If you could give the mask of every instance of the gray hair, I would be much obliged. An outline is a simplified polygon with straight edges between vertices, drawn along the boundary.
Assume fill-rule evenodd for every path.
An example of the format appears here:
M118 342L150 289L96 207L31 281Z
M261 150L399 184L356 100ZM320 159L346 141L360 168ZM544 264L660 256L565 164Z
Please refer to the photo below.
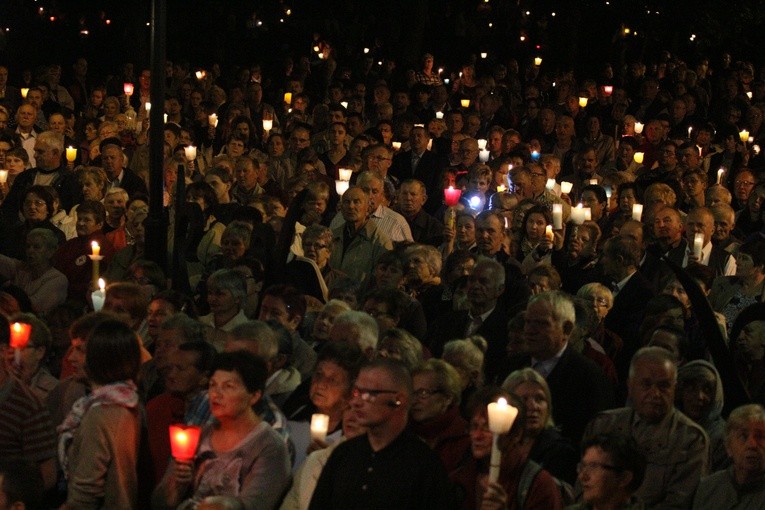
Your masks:
M220 269L211 274L208 280L208 292L211 283L223 290L227 290L231 292L233 297L240 300L240 305L247 296L247 285L244 276L240 273L231 269Z
M233 340L252 342L258 344L258 353L265 361L269 361L275 358L279 352L279 347L277 337L274 331L266 322L258 320L251 320L233 328L228 336Z
M408 259L415 255L422 255L425 261L431 269L431 274L434 276L440 276L442 265L442 259L441 254L438 249L430 245L420 244L416 244L408 247L405 251L406 258Z
M569 321L573 326L576 322L576 315L574 306L571 297L563 291L548 291L532 296L529 300L528 305L538 302L543 302L549 305L553 313L553 316L558 320L561 325Z
M344 326L355 330L357 334L357 345L364 351L377 349L379 330L376 320L367 313L359 311L349 310L338 314L333 324L333 328Z
M49 130L43 132L39 134L37 138L39 142L48 146L51 148L58 150L59 153L63 153L64 149L64 135L55 131Z
M676 360L673 354L665 348L653 346L640 348L633 356L630 363L628 378L630 380L634 377L635 368L638 362L644 359L672 367L673 375L673 382L677 383L677 370L675 364Z
M204 325L198 321L191 318L183 312L172 315L166 318L159 326L160 330L169 331L179 331L181 332L185 342L200 341L205 341Z
M35 237L40 239L43 243L46 248L55 250L58 246L59 242L57 237L51 230L44 228L35 228L30 231L27 235L27 240L31 237Z

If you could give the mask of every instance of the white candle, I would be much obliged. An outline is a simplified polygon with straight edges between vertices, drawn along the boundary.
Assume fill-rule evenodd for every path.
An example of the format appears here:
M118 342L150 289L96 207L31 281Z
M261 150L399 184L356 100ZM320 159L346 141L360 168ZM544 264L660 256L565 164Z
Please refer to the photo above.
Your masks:
M633 204L632 211L632 219L636 221L641 221L643 210L643 205L641 204Z
M402 144L400 143L402 142L392 142L392 145L393 149L397 151L400 150Z
M606 194L608 200L610 200L612 195L612 190L611 186L608 185L604 186L604 187Z
M501 454L499 449L498 440L500 435L509 432L518 413L518 409L508 404L506 398L499 398L497 402L493 402L488 404L487 408L489 427L493 435L493 442L490 465L489 482L496 482L499 475L501 460Z
M163 114L164 123L166 124L168 121L168 114L166 113Z
M340 103L342 107L347 109L348 107L348 102L344 101Z
M0 184L5 183L7 182L8 174L8 170L0 170Z
M722 167L718 169L717 174L717 183L718 185L722 183L722 179L724 174L725 174L725 168Z
M352 169L351 169L342 168L338 170L340 180L345 181L350 181L352 174Z
M94 291L91 295L93 307L94 311L99 312L103 307L105 300L105 282L102 278L98 280L99 286L99 290Z
M556 180L553 178L548 178L546 182L546 186L545 186L548 191L552 191L553 190L556 183Z
M211 126L216 127L217 127L218 122L218 118L217 114L213 113L208 116L208 121Z
M197 156L197 149L194 145L191 145L184 147L185 156L188 162L189 161L190 162L195 160Z
M697 233L694 235L693 250L694 256L700 261L702 257L702 251L704 244L704 233Z
M477 139L479 150L485 150L487 145L487 140L485 139Z
M443 112L439 111L437 111L435 115L436 115L436 119L443 119L444 115Z
M429 139L426 147L428 151L432 150L432 146L433 142L432 138L430 139Z
M561 181L561 193L564 194L569 194L571 191L573 187L573 183L565 181Z
M644 124L639 122L635 122L634 129L636 134L641 134L643 130L644 126Z
M273 125L273 120L271 119L263 119L262 121L263 129L268 132L272 129Z
M589 179L588 183L590 184L588 185L598 185L598 180L596 179Z
M562 229L562 208L563 210L562 204L556 203L557 204L552 204L552 209L553 227L556 231Z
M349 187L349 181L347 181L335 180L336 190L337 194L341 196L345 193Z
M692 133L692 129L693 129L692 127L688 127L688 137L690 140Z
M576 207L571 209L571 220L577 225L581 225L585 220L584 212L583 207L580 202Z
M316 413L312 415L310 427L310 432L312 440L325 441L327 435L329 422L329 417L328 415Z
M151 104L150 102L146 102L144 105L145 110L147 114L149 114L151 110Z
M545 234L547 239L553 240L554 238L553 230L553 226L551 225L547 225L546 227Z
M479 153L479 158L480 162L484 163L488 162L490 155L490 151L488 150L481 150Z
M584 221L591 221L592 218L591 213L591 208L583 208L583 213Z

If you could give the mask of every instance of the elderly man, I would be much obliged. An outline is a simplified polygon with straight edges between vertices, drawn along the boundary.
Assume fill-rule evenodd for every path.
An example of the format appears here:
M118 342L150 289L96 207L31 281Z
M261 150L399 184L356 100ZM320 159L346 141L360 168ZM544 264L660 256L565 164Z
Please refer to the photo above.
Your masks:
M442 165L439 156L428 149L429 136L425 127L418 125L411 130L409 142L412 148L394 156L392 165L389 173L401 181L409 179L417 179L425 183L429 189L435 189Z
M677 372L671 353L659 347L646 347L639 350L632 359L629 372L629 406L603 412L594 418L587 428L585 440L606 432L619 432L631 436L646 457L647 465L645 479L635 494L651 508L686 508L690 498L701 476L706 473L708 460L708 438L704 430L674 407Z
M362 368L353 386L351 406L360 425L367 428L367 433L344 442L335 449L321 473L309 508L313 510L336 508L450 509L457 507L444 467L434 452L423 442L407 429L408 414L412 399L412 381L408 370L400 363L383 358L371 362Z
M698 207L689 212L685 220L686 241L688 246L683 263L684 268L691 262L696 262L714 269L716 276L734 276L736 271L736 261L732 254L712 243L712 237L715 231L715 219L711 210L705 207ZM701 251L701 257L697 257L694 251L696 234L703 236L703 243Z
M367 359L372 359L376 357L379 332L378 322L369 314L364 312L349 310L340 313L336 316L329 333L329 342L335 342L344 343L358 347Z
M680 212L675 208L668 206L663 206L655 212L653 225L654 235L657 242L657 248L675 263L681 266L687 245L683 235L683 222Z
M74 174L67 171L64 160L64 137L59 133L52 131L46 131L36 136L34 142L34 150L37 166L19 174L14 181L1 207L6 220L12 223L17 219L17 215L21 205L21 199L28 188L35 184L53 186L58 193L63 210L69 211L73 205L79 202L81 195L79 182Z
M369 220L368 216L370 208L369 196L360 186L352 186L343 195L341 201L341 213L345 222L341 227L333 229L333 243L334 247L329 261L330 267L342 272L358 281L363 281L371 274L376 260L384 252L392 249L392 244L389 238L381 232L376 223Z
M235 166L236 183L231 192L231 196L234 201L244 206L248 205L258 196L264 193L264 189L259 185L260 169L259 164L249 157L242 157L237 160Z
M408 179L402 183L398 195L398 210L406 220L411 230L411 234L414 242L431 245L437 248L443 241L443 224L423 209L428 198L426 185L421 181L414 179Z
M376 174L369 171L359 174L356 182L357 186L361 187L369 196L371 214L370 215L370 220L376 223L379 231L388 237L391 242L413 242L412 232L408 222L403 216L383 204L384 198L384 183L382 178ZM335 221L341 219L336 216L332 226L333 228L339 226Z
M765 410L760 404L751 404L737 408L730 414L726 426L726 449L734 465L727 469L719 471L708 477L701 480L695 495L692 509L697 510L715 510L723 508L751 509L758 508L765 508L765 429Z
M723 203L709 207L714 217L714 231L712 235L712 243L716 246L730 253L735 253L740 245L740 241L731 234L735 227L735 212L731 206Z
M613 389L603 372L593 361L585 357L572 347L569 341L576 319L573 302L567 294L559 291L550 291L531 296L526 309L523 339L527 346L526 353L512 358L508 367L510 371L531 366L545 378L550 388L554 421L561 429L562 435L575 443L580 441L586 425L596 413L610 407L613 400Z
M109 181L108 188L113 188L118 187L124 189L130 197L140 193L148 195L146 184L135 172L125 166L126 160L125 155L122 150L122 146L121 141L117 138L106 138L100 144L100 148L103 167Z

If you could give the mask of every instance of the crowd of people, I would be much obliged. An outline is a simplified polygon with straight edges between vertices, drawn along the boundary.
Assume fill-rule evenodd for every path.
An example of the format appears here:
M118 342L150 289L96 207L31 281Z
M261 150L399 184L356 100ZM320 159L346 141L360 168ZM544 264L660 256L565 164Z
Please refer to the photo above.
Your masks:
M282 75L266 76L257 64L230 72L167 62L165 102L151 105L151 72L126 63L114 75L96 80L80 57L66 73L58 63L26 72L0 67L0 508L322 509L327 508L702 509L765 508L765 158L765 69L725 56L717 66L704 57L689 63L664 51L650 62L604 68L595 78L548 72L538 64L466 62L459 71L444 73L426 53L419 69L398 69L390 59L378 67L369 55L349 64L321 45L312 57L286 61ZM167 258L146 251L150 172L162 172ZM173 457L169 429L173 423L202 428L192 458ZM494 437L487 406L502 397L519 411L510 431ZM164 168L150 167L149 134L164 137ZM151 108L164 110L164 127L150 126ZM29 339L19 346L15 323L30 325ZM314 415L326 415L326 435L313 431Z

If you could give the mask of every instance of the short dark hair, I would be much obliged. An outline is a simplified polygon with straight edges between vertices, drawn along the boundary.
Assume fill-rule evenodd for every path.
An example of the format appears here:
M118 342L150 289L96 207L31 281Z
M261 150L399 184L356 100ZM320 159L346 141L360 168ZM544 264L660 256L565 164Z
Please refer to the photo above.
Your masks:
M83 200L79 205L77 211L78 215L82 215L86 213L93 214L95 219L97 223L102 224L104 223L106 217L106 213L104 205L100 201L87 200Z
M357 376L360 368L365 358L363 353L358 345L341 342L326 342L319 352L317 358L317 363L324 361L332 362L349 373L349 381L353 381Z
M24 203L28 195L35 194L46 203L47 211L46 218L50 218L55 212L53 206L54 198L47 186L33 185L24 191L20 205L19 210L23 212Z
M252 393L264 391L265 384L267 377L267 367L265 361L248 351L238 350L239 351L219 353L216 357L212 367L212 372L218 371L235 372L240 376L248 392Z
M197 356L193 366L199 371L209 376L212 372L217 353L214 347L209 343L203 340L195 340L182 343L178 347L179 351L195 353Z
M583 452L590 448L596 447L601 449L611 457L610 463L615 466L617 470L622 472L626 471L632 473L632 479L627 488L634 493L642 484L644 479L646 468L646 459L633 438L623 433L610 432L596 435L585 440L583 444Z
M590 184L582 188L581 195L586 191L590 191L594 193L599 203L607 203L608 199L605 188L600 185L594 184Z
M262 297L271 296L280 299L285 305L290 319L297 315L304 318L307 306L305 296L295 288L289 285L279 284L270 286L264 292Z
M86 341L94 327L106 320L111 319L114 317L102 312L94 312L83 315L70 324L68 332L70 339L78 338Z
M85 370L90 380L99 384L107 384L127 380L135 380L140 369L141 361L140 340L134 331L124 323L115 319L107 319L95 326L88 336L86 352Z
M384 303L387 308L389 316L394 317L398 320L400 319L406 306L406 295L400 290L396 288L376 288L365 293L361 301L362 304L368 300L372 300L379 303Z

